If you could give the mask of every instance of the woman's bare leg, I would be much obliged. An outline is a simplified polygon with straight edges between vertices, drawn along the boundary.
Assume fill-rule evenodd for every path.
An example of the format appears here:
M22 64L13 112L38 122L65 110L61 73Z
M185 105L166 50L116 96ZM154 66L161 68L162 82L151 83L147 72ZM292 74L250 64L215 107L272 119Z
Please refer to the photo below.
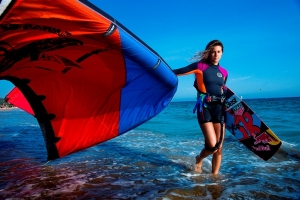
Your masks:
M218 174L219 172L222 160L222 147L225 135L225 125L223 125L223 140L218 150L213 154L212 161L212 173L214 174ZM221 131L221 124L217 123L218 124L213 124L217 140L219 143Z
M201 151L200 155L196 156L195 171L200 172L202 172L202 163L204 159L205 158L210 155L213 154L212 161L212 173L214 174L218 174L220 169L222 158L222 148L223 140L218 150L214 151L214 152L206 150L205 148ZM221 131L221 127L220 123L212 124L214 123L209 122L200 125L206 142L208 146L212 148L215 147L216 143L219 142L220 138ZM223 139L225 135L225 124L223 127Z
M200 125L202 131L204 135L205 140L208 146L213 147L214 147L217 142L216 134L215 133L214 126L212 122L208 122ZM202 163L204 159L205 158L215 152L209 151L204 148L200 153L200 155L196 156L195 169L195 171L200 172L202 172Z
M196 156L195 169L196 172L200 172L201 174L202 170L202 165L204 158L205 158L213 153L214 152L208 151L204 148L200 153L201 154Z
M212 161L212 174L218 174L220 169L222 158L222 147L221 147L213 154Z

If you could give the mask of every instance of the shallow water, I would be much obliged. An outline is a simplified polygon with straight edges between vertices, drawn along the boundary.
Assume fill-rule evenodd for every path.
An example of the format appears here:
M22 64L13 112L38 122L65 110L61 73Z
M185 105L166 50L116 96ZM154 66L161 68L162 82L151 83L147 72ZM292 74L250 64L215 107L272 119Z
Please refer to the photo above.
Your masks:
M210 157L204 160L203 173L197 173L193 171L194 159L203 146L203 137L198 126L195 114L191 113L195 102L173 102L160 114L141 126L121 136L96 146L54 161L46 162L46 151L40 129L34 117L18 109L0 111L0 198L57 199L199 199L300 199L300 158L299 137L300 131L298 127L300 123L300 98L291 98L287 99L270 99L244 100L257 113L280 139L284 141L282 147L276 155L266 162L257 157L227 132L223 149L223 159L220 174L214 176L210 174L211 166Z

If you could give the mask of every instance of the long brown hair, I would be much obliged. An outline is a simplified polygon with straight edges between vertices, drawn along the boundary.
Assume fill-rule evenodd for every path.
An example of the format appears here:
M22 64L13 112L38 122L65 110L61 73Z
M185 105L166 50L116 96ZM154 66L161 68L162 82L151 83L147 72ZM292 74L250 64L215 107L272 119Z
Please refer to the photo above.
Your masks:
M213 49L214 46L221 46L222 50L222 52L224 52L224 48L222 42L218 40L213 40L209 42L206 46L205 50L203 51L201 51L195 54L191 59L193 61L198 61L202 62L209 63L209 57L210 53Z

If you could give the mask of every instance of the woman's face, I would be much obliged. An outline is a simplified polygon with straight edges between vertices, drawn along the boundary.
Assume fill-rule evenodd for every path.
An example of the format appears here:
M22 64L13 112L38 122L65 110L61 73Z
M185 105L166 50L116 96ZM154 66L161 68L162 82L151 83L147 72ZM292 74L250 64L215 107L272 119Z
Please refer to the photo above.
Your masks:
M218 65L220 59L221 59L223 51L222 53L222 47L220 46L214 46L211 52L210 53L209 57L211 62L213 63L211 64Z

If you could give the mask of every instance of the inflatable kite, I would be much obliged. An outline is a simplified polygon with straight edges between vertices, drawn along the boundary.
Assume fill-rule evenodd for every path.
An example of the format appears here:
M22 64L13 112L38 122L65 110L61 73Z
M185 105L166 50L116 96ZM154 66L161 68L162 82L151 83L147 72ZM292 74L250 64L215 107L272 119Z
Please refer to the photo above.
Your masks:
M177 89L177 77L159 55L123 26L104 12L87 1L66 0L62 1L38 0L13 0L9 1L0 1L0 12L1 16L0 29L0 80L7 80L13 83L16 87L6 98L10 102L17 105L35 116L42 130L48 154L48 160L56 159L103 142L129 131L157 115L170 103Z

